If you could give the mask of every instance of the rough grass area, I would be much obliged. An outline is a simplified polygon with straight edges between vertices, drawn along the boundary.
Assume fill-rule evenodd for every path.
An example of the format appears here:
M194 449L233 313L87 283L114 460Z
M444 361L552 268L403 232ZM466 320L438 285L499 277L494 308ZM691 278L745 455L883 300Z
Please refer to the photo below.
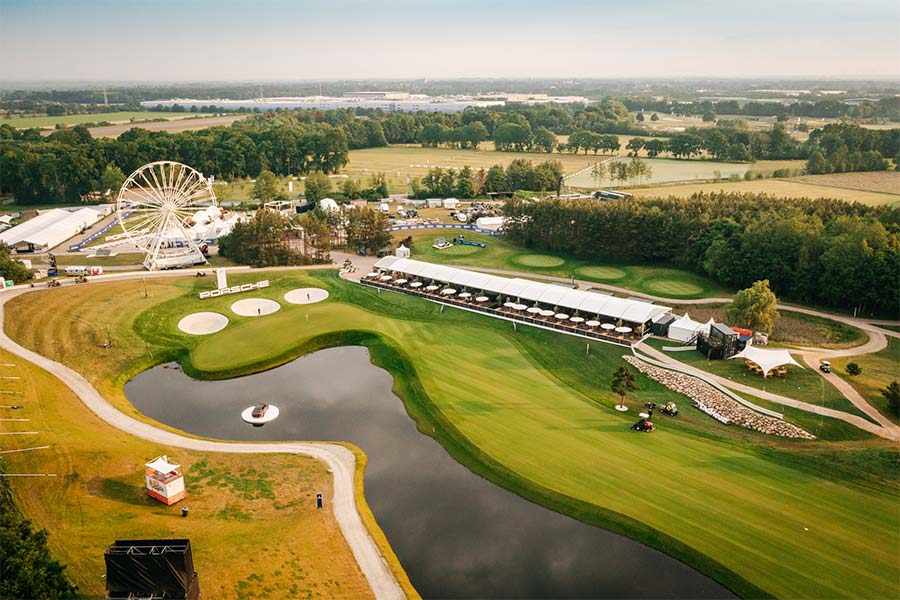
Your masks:
M15 338L82 371L120 406L128 405L120 391L126 377L152 364L177 357L189 372L210 377L234 376L283 363L312 349L348 343L348 331L384 351L372 357L395 375L395 387L423 432L432 432L460 460L476 471L529 498L576 517L624 533L685 560L745 596L810 597L855 597L861 588L874 597L892 595L900 572L896 560L898 530L896 475L890 456L898 450L881 440L847 441L840 444L780 440L722 426L686 406L679 418L662 421L652 435L635 434L628 429L635 412L644 402L674 399L671 392L639 375L640 391L629 395L630 417L611 409L617 399L608 388L612 372L622 364L622 349L594 342L586 355L586 341L522 326L515 333L508 323L453 309L444 310L422 299L370 289L338 280L333 273L282 272L267 274L273 286L258 295L277 299L290 288L319 285L329 288L329 300L311 306L284 306L280 312L261 318L234 318L226 330L200 340L179 334L173 325L183 316L198 309L223 310L232 299L196 300L196 292L210 283L194 278L151 281L147 299L139 282L99 284L42 291L7 305L7 330ZM862 467L861 452L885 453L885 458ZM100 347L106 324L112 330L114 352ZM235 275L235 284L258 279L253 272Z
M105 598L103 550L116 539L189 537L205 597L232 599L251 597L244 584L253 581L252 598L345 597L371 598L368 586L330 511L315 509L315 493L322 492L330 499L332 477L323 463L302 456L205 454L161 446L129 436L105 424L80 403L79 399L55 377L5 352L0 352L0 362L16 366L3 368L3 375L22 377L3 389L24 392L15 400L26 408L2 416L31 419L27 422L0 422L0 431L40 431L39 435L13 442L16 436L4 436L4 448L49 445L47 450L4 455L10 473L56 473L55 478L9 478L18 508L38 527L47 529L53 555L68 565L67 573L85 597ZM162 453L184 466L188 498L170 508L148 497L144 490L144 464ZM98 360L94 346L85 348L90 361ZM191 507L187 520L179 516L181 506Z
M691 272L670 267L614 261L604 264L592 263L570 257L527 252L523 248L498 237L472 232L464 232L467 240L485 243L487 247L461 256L457 256L431 248L432 243L440 236L450 240L459 233L454 230L435 229L394 232L394 240L399 241L409 236L413 238L412 256L418 260L454 265L507 270L513 272L528 272L537 275L559 277L568 280L574 275L579 279L618 286L627 289L665 297L690 299L708 297L720 297L729 295L723 288L711 280Z
M855 327L831 320L781 309L780 316L776 323L769 341L784 344L838 349L852 347L864 343L867 338L865 332ZM684 305L672 307L674 311L680 314L687 311L694 320L705 322L711 318L719 322L725 321L725 305Z
M864 396L868 402L895 423L900 423L897 413L890 411L881 390L894 381L900 381L900 339L888 336L888 347L877 353L853 357L843 357L831 359L833 371L846 380ZM846 367L849 362L855 362L863 369L859 375L852 376L847 373Z

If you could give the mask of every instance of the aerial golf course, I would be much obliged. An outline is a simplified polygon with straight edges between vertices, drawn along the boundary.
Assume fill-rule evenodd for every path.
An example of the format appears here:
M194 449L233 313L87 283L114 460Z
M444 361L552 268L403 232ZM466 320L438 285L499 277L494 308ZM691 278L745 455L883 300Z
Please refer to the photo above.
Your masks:
M631 411L623 417L611 408L619 401L608 386L627 349L581 340L500 321L435 305L417 298L365 288L339 279L333 270L268 272L271 287L251 294L280 302L280 311L260 317L239 317L228 310L236 298L196 299L211 282L192 277L135 280L42 291L15 298L5 305L5 333L21 344L80 372L121 412L146 420L125 398L123 385L150 366L175 360L195 379L225 379L268 369L319 349L345 345L367 345L375 363L394 374L394 390L422 432L438 440L458 461L497 484L555 510L632 537L684 561L744 597L891 597L898 579L897 451L891 444L830 419L786 412L786 418L820 434L815 442L790 441L723 426L690 408L689 402L639 374L639 390L625 400ZM42 511L30 513L39 527L42 519L55 519L51 535L54 548L73 571L98 559L93 549L64 544L60 541L93 526L61 517L72 507L53 500L54 487L32 486L15 490ZM684 406L678 419L663 419L652 436L629 431L633 417L644 402L673 400ZM228 314L229 326L209 336L188 336L177 329L178 320L199 310ZM285 292L302 287L326 288L330 298L314 305L292 305L283 300ZM248 523L261 518L274 530L290 515L290 509L243 513ZM57 431L58 444L86 451L83 431L70 427ZM512 262L539 268L557 268L544 258ZM258 281L259 273L232 274L234 284ZM111 511L128 500L103 497ZM99 460L73 453L69 461ZM343 550L310 548L311 555ZM205 533L208 545L216 543L215 533ZM290 506L289 498L277 497L277 504ZM94 498L80 498L89 511ZM108 336L115 351L102 348ZM388 555L396 572L403 567ZM240 534L226 527L222 536ZM277 466L265 470L278 478ZM53 385L44 376L36 384Z

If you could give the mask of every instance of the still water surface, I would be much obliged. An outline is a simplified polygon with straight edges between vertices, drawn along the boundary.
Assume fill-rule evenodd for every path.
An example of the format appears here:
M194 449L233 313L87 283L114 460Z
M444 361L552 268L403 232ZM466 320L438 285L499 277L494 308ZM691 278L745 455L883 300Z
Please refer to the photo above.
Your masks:
M426 598L710 598L735 597L718 584L676 560L632 540L540 507L478 476L454 460L437 441L418 432L400 400L392 391L391 374L371 364L365 347L343 347L316 352L267 372L225 381L193 381L178 369L155 367L140 374L125 386L125 393L136 408L153 419L194 434L223 439L249 441L334 440L354 442L369 455L364 484L369 505L417 590ZM240 411L259 400L279 406L280 418L257 429L240 420Z

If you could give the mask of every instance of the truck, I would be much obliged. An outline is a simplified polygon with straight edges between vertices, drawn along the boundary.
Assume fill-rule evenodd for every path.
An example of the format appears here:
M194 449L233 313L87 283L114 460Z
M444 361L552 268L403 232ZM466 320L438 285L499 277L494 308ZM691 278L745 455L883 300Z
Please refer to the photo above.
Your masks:
M67 266L63 269L66 276L80 277L90 275L101 275L104 269L100 266Z

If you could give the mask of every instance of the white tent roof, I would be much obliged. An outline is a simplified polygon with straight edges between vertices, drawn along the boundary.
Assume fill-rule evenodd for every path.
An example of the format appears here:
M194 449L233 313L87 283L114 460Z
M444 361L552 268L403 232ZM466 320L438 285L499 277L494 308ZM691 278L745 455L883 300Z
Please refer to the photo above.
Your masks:
M43 212L37 216L0 234L0 241L10 246L24 242L39 246L54 247L80 232L86 227L96 222L102 218L102 213L92 208L85 207L75 211L69 211L61 209L53 209Z
M339 210L339 206L335 200L330 198L322 198L318 203L318 208L319 208L325 211L331 211L335 212Z
M687 312L682 316L670 324L670 329L673 328L683 329L693 331L697 331L703 324L690 318L689 314Z
M803 368L800 364L795 361L787 350L762 349L748 344L741 352L730 358L743 358L751 361L755 363L762 369L765 375L772 369L782 365L791 364Z
M162 455L144 466L162 473L169 473L180 468L180 464L169 463L167 455Z
M536 282L519 278L507 278L474 272L452 267L392 256L381 258L375 265L377 268L399 272L410 276L436 280L446 283L515 298L525 302L539 302L543 304L600 315L612 319L620 319L633 323L644 323L661 314L669 312L670 308L641 301L623 299L597 293L571 289L559 285Z

